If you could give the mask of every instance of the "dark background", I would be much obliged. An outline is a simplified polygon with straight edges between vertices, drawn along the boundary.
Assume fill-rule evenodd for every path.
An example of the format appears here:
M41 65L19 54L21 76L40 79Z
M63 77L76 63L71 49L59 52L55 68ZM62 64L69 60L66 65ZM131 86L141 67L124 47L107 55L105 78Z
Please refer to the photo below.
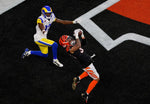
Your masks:
M78 75L83 72L78 62L74 60L66 54L62 47L58 46L58 57L60 61L64 64L64 68L58 68L52 64L52 55L51 48L49 48L49 58L44 58L36 56L32 56L28 57L23 60L21 59L21 55L27 47L33 50L39 50L37 45L33 42L33 36L35 32L36 18L41 14L40 12L41 8L45 5L50 5L57 18L71 20L73 20L98 5L105 1L105 0L44 0L26 0L26 1L14 8L6 12L0 16L0 85L0 104L84 104L80 96L81 92L83 92L87 89L88 85L92 79L90 78L86 78L82 80L76 91L72 91L71 85L73 77ZM150 57L150 47L146 45L131 41L126 41L118 46L109 51L108 51L101 45L88 33L78 24L76 25L65 25L53 23L48 34L48 38L54 40L58 43L59 37L64 34L72 34L74 29L79 28L83 29L88 42L88 46L84 47L89 54L95 53L97 58L94 58L94 64L101 77L101 81L97 85L91 93L89 97L89 104L145 104L150 103ZM131 32L140 34L149 37L150 32L150 26L145 24L140 23L121 16L111 12L107 10L99 14L91 19L106 32L112 39L116 39L123 34Z

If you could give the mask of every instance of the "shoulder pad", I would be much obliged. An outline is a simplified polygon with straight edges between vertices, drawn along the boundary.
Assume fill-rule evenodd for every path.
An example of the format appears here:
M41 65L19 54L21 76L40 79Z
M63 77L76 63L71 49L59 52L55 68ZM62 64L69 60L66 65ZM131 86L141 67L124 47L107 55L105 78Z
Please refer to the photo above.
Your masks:
M37 21L37 25L39 23L43 23L43 19L42 18L38 18Z

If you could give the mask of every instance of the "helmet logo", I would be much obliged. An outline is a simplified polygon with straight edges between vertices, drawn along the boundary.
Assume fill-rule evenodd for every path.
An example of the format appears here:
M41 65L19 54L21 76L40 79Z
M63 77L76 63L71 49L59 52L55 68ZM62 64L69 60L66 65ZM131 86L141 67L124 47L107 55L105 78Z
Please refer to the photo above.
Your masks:
M41 12L45 18L50 18L50 16L52 12L52 10L50 6L44 6L41 10ZM49 14L49 16L46 15Z
M64 48L66 48L67 52L70 48L70 46L73 46L75 42L71 36L66 35L62 35L59 40L59 44Z

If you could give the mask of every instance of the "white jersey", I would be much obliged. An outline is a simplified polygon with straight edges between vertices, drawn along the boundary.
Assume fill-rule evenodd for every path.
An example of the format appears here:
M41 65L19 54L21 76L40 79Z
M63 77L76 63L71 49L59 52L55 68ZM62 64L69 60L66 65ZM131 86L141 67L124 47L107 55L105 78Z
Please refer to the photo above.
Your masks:
M36 34L34 34L34 41L38 41L42 39L43 38L47 38L47 34L49 29L51 25L56 19L55 15L54 14L53 12L50 16L50 20L46 19L43 15L39 16L37 20L36 30ZM43 35L43 33L40 28L39 29L38 23L43 23L45 29L45 33Z

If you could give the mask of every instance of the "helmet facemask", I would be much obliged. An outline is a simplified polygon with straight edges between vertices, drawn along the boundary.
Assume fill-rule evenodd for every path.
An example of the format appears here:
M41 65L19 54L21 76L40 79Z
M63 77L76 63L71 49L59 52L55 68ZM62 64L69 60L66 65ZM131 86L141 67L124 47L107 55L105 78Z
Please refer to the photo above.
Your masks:
M59 44L64 48L66 48L67 52L70 47L75 45L75 40L70 36L66 35L62 35L59 40Z
M52 11L51 7L47 6L44 6L41 11L43 15L46 19L50 19L52 12Z

